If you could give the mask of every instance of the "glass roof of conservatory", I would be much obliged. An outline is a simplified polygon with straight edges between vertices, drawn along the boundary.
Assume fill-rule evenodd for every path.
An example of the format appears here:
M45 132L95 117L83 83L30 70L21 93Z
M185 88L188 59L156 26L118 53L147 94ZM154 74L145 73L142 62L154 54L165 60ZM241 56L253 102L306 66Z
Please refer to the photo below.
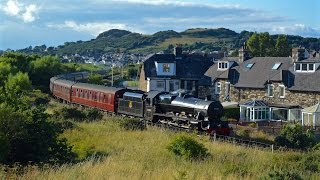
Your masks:
M255 107L259 106L260 107L264 107L262 106L267 107L268 105L268 103L262 100L250 100L252 101L248 101L241 105L242 106Z

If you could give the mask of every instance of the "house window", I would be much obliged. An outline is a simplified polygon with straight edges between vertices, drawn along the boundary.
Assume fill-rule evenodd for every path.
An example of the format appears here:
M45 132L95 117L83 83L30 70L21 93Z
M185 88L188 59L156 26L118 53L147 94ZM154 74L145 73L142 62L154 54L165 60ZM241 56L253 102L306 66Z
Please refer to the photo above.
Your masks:
M309 64L309 69L307 70L311 71L314 71L314 64Z
M254 64L252 63L248 63L250 64L246 64L245 66L247 69L251 69Z
M174 91L175 90L174 87L174 81L169 81L169 91Z
M157 81L157 88L160 89L164 88L164 81Z
M163 72L170 72L170 65L168 64L163 64Z
M295 71L300 72L314 72L315 70L315 64L311 63L296 63L295 66Z
M273 97L273 89L274 85L270 84L268 84L268 91L267 92L269 97Z
M307 71L308 69L308 65L306 64L302 64L302 71Z
M279 94L280 98L285 98L285 86L283 85L279 85Z
M186 89L188 90L192 90L193 88L193 81L187 81L187 85Z
M218 65L218 69L223 70L228 69L228 62L219 62Z
M216 82L215 85L215 94L220 94L221 92L221 83L220 82Z
M272 70L276 70L280 67L281 63L275 63L272 68Z
M225 94L226 96L229 95L230 91L230 82L226 82L225 85Z

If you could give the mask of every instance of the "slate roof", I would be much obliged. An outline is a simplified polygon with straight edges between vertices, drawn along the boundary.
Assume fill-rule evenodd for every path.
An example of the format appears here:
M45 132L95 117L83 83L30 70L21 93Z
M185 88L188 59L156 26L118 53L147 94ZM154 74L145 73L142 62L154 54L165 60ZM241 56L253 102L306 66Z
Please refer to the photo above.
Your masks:
M261 88L265 88L265 84L269 81L283 81L284 77L284 75L289 68L291 65L292 67L292 61L290 57L254 57L239 64L239 66L235 67L235 69L240 75L238 81L235 82L235 86L238 87ZM272 69L275 63L281 63L281 65L277 68L279 69ZM250 69L245 66L250 63L254 65L250 68Z
M314 72L310 73L296 72L292 69L294 68L292 66L289 70L288 78L290 83L289 88L289 90L296 91L303 91L320 92L320 68L319 68Z
M148 58L144 63L144 67L145 77L172 77L182 79L200 79L206 71L213 63L213 62L203 56L199 55L182 55L182 57L177 59L176 58L173 54L154 54L154 55ZM174 76L158 76L156 72L155 62L166 63L176 63L176 75Z

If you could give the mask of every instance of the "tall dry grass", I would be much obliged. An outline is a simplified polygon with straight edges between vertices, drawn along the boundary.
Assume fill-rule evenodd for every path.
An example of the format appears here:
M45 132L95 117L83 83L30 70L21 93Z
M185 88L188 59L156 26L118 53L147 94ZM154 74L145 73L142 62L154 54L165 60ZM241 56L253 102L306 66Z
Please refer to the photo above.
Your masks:
M73 149L79 156L79 163L75 164L66 164L59 167L52 167L41 169L37 167L30 167L23 173L18 175L13 173L10 177L21 179L109 179L204 179L257 179L265 175L274 170L283 169L296 172L304 178L317 179L319 176L319 172L310 172L298 168L301 166L299 160L305 154L294 152L289 152L273 153L256 149L242 147L224 143L216 142L210 142L207 137L195 137L199 142L203 143L210 153L211 157L204 161L190 161L176 157L169 152L166 147L177 134L172 132L165 131L154 128L150 128L144 131L124 131L118 126L117 119L103 121L90 123L77 123L76 128L64 132L63 136L67 138L69 143L73 145ZM0 179L4 178L4 172L0 170Z

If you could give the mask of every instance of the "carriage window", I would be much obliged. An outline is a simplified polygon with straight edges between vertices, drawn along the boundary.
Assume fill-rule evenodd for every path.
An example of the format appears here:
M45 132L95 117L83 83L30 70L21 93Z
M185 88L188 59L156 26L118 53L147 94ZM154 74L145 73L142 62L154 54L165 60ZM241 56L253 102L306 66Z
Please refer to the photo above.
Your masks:
M92 92L90 90L89 95L90 93L89 98L91 101L92 99Z
M106 95L104 95L103 100L104 103L106 103Z
M111 104L111 94L109 94L108 97L108 104Z

